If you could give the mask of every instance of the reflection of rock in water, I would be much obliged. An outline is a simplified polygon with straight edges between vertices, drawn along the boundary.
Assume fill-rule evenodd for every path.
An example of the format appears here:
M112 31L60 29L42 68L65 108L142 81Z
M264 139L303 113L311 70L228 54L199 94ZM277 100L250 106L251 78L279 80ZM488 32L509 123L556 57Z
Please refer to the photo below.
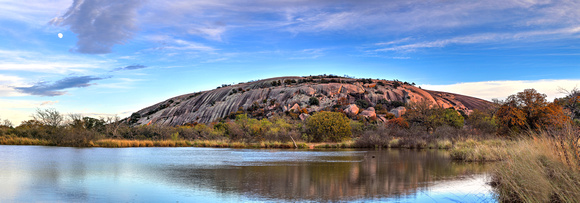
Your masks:
M359 154L349 154L352 156L320 157L316 161L306 162L280 162L264 164L258 163L246 163L241 166L221 167L210 169L201 169L182 167L171 168L167 171L171 181L179 182L187 186L209 188L220 193L240 193L245 195L268 199L333 201L340 200L352 200L360 198L375 198L396 197L415 193L419 189L425 189L432 181L450 179L460 175L485 172L485 167L481 165L452 163L443 151L384 150L383 151L372 151L363 157Z

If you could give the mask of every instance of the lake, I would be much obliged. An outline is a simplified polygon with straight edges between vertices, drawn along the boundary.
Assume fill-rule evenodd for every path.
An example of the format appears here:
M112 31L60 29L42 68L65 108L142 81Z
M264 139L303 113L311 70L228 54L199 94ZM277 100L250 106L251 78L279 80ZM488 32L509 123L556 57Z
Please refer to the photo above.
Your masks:
M451 161L447 152L440 150L345 150L335 151L325 150L315 151L301 150L186 148L81 148L34 146L12 146L0 145L0 202L228 202L284 202L307 201L325 202L346 201L382 202L386 201L405 202L495 202L492 188L488 185L490 164L460 163Z

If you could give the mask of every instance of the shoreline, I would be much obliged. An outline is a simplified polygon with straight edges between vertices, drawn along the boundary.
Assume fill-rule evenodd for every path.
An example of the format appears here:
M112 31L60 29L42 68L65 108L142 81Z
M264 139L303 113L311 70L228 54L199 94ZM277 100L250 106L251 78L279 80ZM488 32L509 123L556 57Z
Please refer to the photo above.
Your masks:
M456 141L452 141L448 139L435 140L430 142L418 139L411 144L404 142L402 138L394 138L390 140L386 146L381 145L367 146L360 146L355 139L341 142L321 142L317 143L307 142L285 142L275 141L253 142L243 142L223 140L185 140L181 139L177 140L139 140L117 139L101 139L94 141L90 141L84 145L76 145L72 144L66 145L58 145L53 142L47 140L9 136L0 136L0 145L20 145L43 146L72 147L84 147L89 148L93 147L108 148L125 148L148 147L205 147L222 148L245 149L308 149L312 150L317 149L367 149L371 150L380 149L407 149L424 150L429 149L446 150L450 151L453 160L462 161L498 161L494 158L488 158L484 156L496 154L490 151L507 146L510 142L506 140L496 138L479 140L467 139ZM490 148L491 145L493 149L481 150L485 148Z

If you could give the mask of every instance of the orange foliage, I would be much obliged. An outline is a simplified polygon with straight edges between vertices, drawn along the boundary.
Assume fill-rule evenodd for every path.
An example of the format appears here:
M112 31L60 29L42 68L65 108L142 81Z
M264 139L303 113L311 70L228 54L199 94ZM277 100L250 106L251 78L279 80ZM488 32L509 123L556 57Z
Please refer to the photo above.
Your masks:
M540 119L536 127L539 128L542 126L547 126L560 128L564 126L567 122L570 122L569 117L564 113L563 108L563 107L555 103L551 103L541 109L540 114Z
M400 117L401 118L396 118L388 120L387 124L391 126L397 126L403 128L409 128L409 123L404 119Z
M509 130L515 128L513 127L519 128L523 128L526 124L526 116L524 112L516 107L511 106L507 105L502 105L495 115L499 122L500 131L506 132Z
M517 93L516 95L512 95L507 98L506 103L502 105L495 115L499 122L500 133L505 133L509 130L517 130L522 129L525 127L530 127L531 129L560 128L569 121L561 106L556 103L551 103L547 102L545 94L542 94L533 89L527 89L522 92Z

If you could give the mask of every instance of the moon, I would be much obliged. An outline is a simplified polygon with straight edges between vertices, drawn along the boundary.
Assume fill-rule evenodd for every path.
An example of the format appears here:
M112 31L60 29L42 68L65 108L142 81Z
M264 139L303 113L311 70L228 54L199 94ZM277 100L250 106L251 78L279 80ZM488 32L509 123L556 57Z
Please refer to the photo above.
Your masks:
M58 37L61 38L63 37L63 34L62 33L58 33Z

